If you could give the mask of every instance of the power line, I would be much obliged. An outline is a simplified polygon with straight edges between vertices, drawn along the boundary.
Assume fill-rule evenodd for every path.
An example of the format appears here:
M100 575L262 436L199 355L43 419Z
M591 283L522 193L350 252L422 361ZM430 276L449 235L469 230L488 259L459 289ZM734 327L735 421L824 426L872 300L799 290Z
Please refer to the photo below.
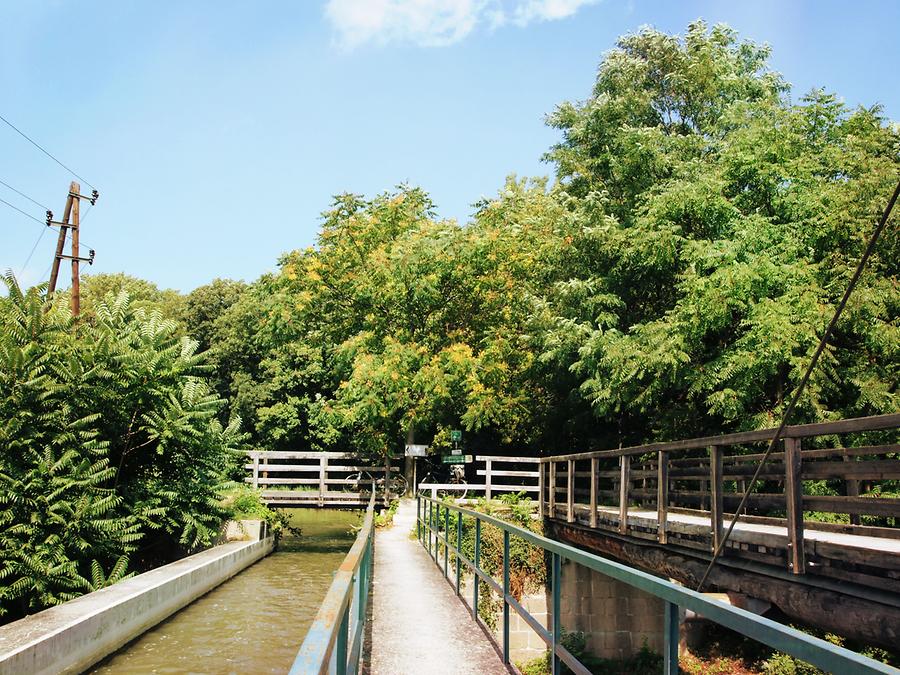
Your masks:
M748 483L739 505L731 520L728 528L715 550L696 591L701 591L717 559L722 552L738 520L742 514L752 490L761 473L762 469L782 435L817 362L852 293L871 254L887 222L900 193L900 183L899 181L880 219L874 230L844 294L819 342L816 350L783 416L781 423L759 463L752 478ZM803 546L802 540L798 545Z
M1 198L0 197L0 202L1 202L11 208L42 226L46 226L46 223L19 208L12 204Z
M25 269L32 258L37 248L45 234L48 228L44 228L41 232L21 268L19 276L22 277Z
M6 187L12 191L27 199L39 207L47 211L50 211L49 207L42 204L26 194L13 187L4 181L0 180L0 184Z
M76 173L36 142L1 115L0 114L0 119L29 142L64 169L93 189L97 189L91 183Z

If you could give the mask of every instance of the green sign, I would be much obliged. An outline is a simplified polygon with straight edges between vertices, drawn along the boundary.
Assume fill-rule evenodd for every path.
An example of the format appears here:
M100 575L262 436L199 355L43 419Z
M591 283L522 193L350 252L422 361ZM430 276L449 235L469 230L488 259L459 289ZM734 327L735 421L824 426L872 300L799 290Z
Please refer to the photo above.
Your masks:
M450 434L450 438L452 442L460 442L462 439L462 430L451 430Z
M448 455L442 457L442 462L446 464L464 464L466 458L463 456Z

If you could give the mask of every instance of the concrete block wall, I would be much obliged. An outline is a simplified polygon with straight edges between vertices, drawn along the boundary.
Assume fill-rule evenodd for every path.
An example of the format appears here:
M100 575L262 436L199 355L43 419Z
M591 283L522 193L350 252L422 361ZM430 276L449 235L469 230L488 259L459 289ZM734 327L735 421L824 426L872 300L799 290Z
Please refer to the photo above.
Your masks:
M567 562L562 565L561 626L564 631L570 632L579 631L585 634L587 651L597 657L612 659L627 658L637 653L645 643L649 649L662 654L664 643L664 603L661 599L595 571L572 562Z

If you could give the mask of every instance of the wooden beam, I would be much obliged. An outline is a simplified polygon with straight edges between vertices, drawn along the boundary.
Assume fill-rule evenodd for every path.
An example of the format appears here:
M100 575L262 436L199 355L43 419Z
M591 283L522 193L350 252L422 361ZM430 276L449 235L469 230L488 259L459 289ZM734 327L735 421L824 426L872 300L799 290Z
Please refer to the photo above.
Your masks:
M567 522L574 522L574 461L569 459L567 467L567 488L566 492L567 504Z
M712 551L716 551L723 539L724 505L723 482L723 455L721 446L714 445L709 447L710 459L710 489L711 493L710 506L710 518Z
M803 515L803 491L801 477L802 470L800 448L800 439L786 437L784 441L785 461L785 487L787 511L787 526L789 542L789 550L788 565L795 575L805 574L806 566L804 544Z
M546 464L541 462L538 466L538 486L539 516L542 520L546 516L545 509L545 476Z
M597 489L598 475L597 477L599 460L593 457L590 461L591 465L590 490L590 527L597 527Z
M319 485L319 505L322 506L323 504L326 487L325 482L327 471L328 458L323 456L320 460Z
M626 535L628 526L627 520L628 512L628 505L630 485L630 472L631 460L630 455L620 455L620 475L619 498L619 532Z
M846 492L848 497L859 497L859 487L860 481L857 479L848 479L846 482ZM850 514L850 525L860 525L861 521L859 514ZM847 462L852 461L850 457L844 456L842 461Z
M549 464L549 493L548 497L549 501L549 518L555 518L556 514L556 463L552 461Z
M668 452L664 451L658 452L657 481L657 514L658 528L657 537L660 544L667 544L667 539L668 488L668 467L669 459Z
M491 497L491 484L492 478L491 473L492 461L489 457L485 461L485 498L490 501Z

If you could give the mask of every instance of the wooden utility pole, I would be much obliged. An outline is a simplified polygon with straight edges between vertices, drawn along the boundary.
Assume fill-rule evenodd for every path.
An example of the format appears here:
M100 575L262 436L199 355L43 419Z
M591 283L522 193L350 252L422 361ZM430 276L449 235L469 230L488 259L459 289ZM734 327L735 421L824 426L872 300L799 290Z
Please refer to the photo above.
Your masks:
M64 258L72 261L71 305L73 317L77 318L80 313L80 262L85 261L92 265L95 251L91 250L89 259L80 257L80 201L82 197L79 183L73 181L70 185L62 222L52 222L52 214L48 213L48 225L54 224L60 226L60 230L48 288L48 296L52 296L55 292L58 280L60 265ZM71 255L63 254L67 232L70 227L72 231L72 246ZM95 189L90 197L86 197L94 205L99 195Z
M66 202L62 221L59 222L60 228L56 251L51 272L48 290L48 295L52 296L55 292L57 283L59 270L71 214L74 199L73 194L79 194L80 185L73 181L70 186L69 193Z
M80 282L79 235L80 213L80 195L74 198L71 217L72 225L72 271L71 304L73 317L77 318L80 313ZM80 186L76 183L72 183L72 191L79 195Z

